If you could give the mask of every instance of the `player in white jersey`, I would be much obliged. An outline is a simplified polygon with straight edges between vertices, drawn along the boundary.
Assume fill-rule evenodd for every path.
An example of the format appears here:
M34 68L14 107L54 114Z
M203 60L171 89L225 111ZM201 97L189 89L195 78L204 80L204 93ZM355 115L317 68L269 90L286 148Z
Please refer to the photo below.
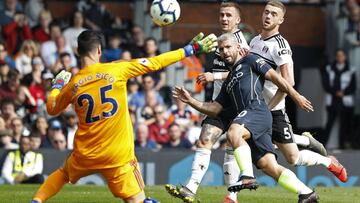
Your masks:
M298 147L294 140L294 136L291 125L285 110L285 100L286 94L277 88L278 87L270 81L266 81L264 87L264 97L272 114L273 120L273 126L272 139L279 149L284 155L288 163L292 165L303 165L307 166L318 165L323 165L339 179L344 183L347 179L346 169L332 156L327 157L306 149L299 151ZM258 36L254 37L250 43L250 52L263 58L285 79L291 84L294 85L294 72L293 67L292 52L288 42L283 38L279 32L279 26L283 23L286 10L283 4L278 1L269 1L264 9L262 17L262 32ZM309 137L295 135L297 139L304 139L308 141ZM315 140L310 136L311 141Z
M179 188L173 185L168 184L165 186L167 191L174 196L182 199L186 202L193 202L197 190L200 183L208 168L210 161L211 149L215 143L224 132L226 132L232 120L236 115L234 110L232 109L222 111L220 116L216 118L208 117L202 122L202 128L192 166L192 174L189 182L185 185ZM233 2L228 2L220 4L219 18L219 22L223 33L230 32L234 34L243 49L241 54L245 54L249 47L242 33L238 28L241 21L240 8L238 4ZM212 72L208 72L200 74L197 79L198 82L207 81L214 81L213 100L217 97L220 91L223 82L223 78L227 76L229 70L220 56L219 50L216 50L213 62ZM224 168L225 182L228 186L236 182L239 176L240 172L233 155L232 149L228 148L225 155L224 160L225 164ZM229 192L223 202L237 202L236 192ZM233 171L228 171L230 167Z
M273 118L273 140L285 156L288 162L293 165L323 165L338 178L345 183L347 179L346 169L333 157L326 157L326 151L323 146L310 135L306 136L293 135L291 125L285 112L285 94L279 90L273 83L266 81L265 84L264 96L268 103L269 109L271 109ZM287 80L290 84L294 85L293 63L291 50L288 43L279 33L279 27L284 20L285 8L281 2L277 1L269 1L265 7L262 18L263 28L262 33L254 38L250 44L250 52L258 55L263 58ZM236 166L230 160L227 171L236 171ZM304 150L299 151L294 141L294 136L296 143L314 151ZM201 82L209 82L213 78L203 77ZM227 78L227 71L221 74L223 80Z

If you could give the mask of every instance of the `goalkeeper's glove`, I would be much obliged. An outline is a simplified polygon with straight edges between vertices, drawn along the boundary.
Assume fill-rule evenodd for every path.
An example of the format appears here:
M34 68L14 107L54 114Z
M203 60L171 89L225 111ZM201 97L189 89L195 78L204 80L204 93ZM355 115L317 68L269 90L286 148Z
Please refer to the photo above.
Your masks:
M211 34L207 36L204 38L203 39L204 35L202 32L195 36L190 43L184 47L186 57L196 54L201 53L209 53L215 51L217 46L217 38L215 34Z
M56 76L52 81L52 89L60 89L60 90L70 81L71 77L71 73L64 70L61 71L61 72L56 75Z

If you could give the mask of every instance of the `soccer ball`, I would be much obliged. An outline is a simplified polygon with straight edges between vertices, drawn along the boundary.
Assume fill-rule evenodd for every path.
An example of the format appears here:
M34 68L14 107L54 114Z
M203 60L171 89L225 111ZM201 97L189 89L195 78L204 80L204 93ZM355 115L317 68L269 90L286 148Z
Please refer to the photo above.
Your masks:
M154 0L150 8L150 14L154 23L159 26L164 26L169 25L174 23L179 19L180 15L180 9L181 11L179 4L176 0Z

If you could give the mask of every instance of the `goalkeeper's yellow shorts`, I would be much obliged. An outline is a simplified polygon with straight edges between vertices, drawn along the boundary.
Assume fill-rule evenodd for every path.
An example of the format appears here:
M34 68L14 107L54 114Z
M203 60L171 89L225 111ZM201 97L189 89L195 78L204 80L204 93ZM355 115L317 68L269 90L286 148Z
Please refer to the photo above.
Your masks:
M140 172L140 168L138 163L136 159L135 159L124 165L119 167L114 168L98 169L89 169L81 166L81 161L76 160L71 153L66 160L61 168L65 174L68 178L70 183L75 183L82 177L90 175L96 173L100 173L106 180L109 188L114 196L124 199L127 199L140 193L144 188L144 183Z

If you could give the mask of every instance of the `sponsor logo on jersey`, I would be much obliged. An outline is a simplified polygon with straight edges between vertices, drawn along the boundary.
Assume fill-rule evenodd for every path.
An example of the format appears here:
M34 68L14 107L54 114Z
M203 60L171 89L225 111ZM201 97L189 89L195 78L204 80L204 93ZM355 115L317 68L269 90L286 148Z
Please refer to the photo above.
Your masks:
M223 66L225 66L225 63L224 62L219 60L220 59L215 58L213 62L214 65Z
M279 51L278 50L278 55L280 56L283 55L287 55L285 54L289 55L292 55L292 53L290 49L283 49Z
M241 64L237 66L235 70L236 71L237 71L242 68L242 65Z
M231 93L230 92L237 81L239 81L242 76L244 75L243 72L236 72L232 77L230 82L228 84L226 88L227 93Z

